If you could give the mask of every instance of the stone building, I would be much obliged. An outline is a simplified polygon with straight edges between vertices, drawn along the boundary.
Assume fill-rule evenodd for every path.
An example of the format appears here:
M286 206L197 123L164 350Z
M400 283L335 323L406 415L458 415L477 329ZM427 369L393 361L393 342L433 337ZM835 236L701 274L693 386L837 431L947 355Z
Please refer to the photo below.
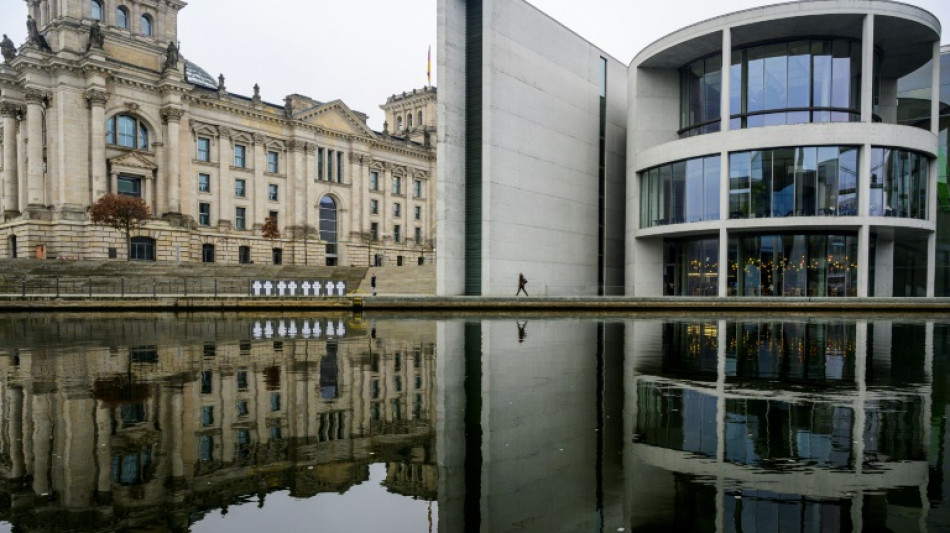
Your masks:
M391 121L406 121L391 133L371 130L365 114L352 110L340 100L322 102L293 93L279 105L263 101L256 84L250 97L229 92L223 74L216 79L178 54L177 17L186 4L178 0L41 0L30 2L27 42L18 47L5 41L0 69L1 208L0 253L3 257L126 258L123 234L90 223L87 208L107 192L138 196L147 202L153 218L134 237L130 252L133 259L234 263L265 262L322 265L415 264L434 260L435 197L434 87L391 97L383 107ZM267 217L276 218L281 237L266 240L260 231Z

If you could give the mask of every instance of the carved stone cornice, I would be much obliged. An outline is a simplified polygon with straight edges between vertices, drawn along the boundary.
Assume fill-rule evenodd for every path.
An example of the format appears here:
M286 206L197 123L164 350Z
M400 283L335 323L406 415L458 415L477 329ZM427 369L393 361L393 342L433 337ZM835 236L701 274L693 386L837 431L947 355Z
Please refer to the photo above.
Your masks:
M179 122L186 112L183 109L171 106L168 106L161 109L161 116L165 122Z
M22 111L21 107L15 104L9 103L0 103L0 116L5 117L9 117L18 118Z
M315 144L310 142L306 142L305 145L305 150L308 155L312 155L316 153L317 145Z
M300 152L304 151L305 147L305 142L293 139L292 139L287 142L286 146L288 151L295 152Z
M228 137L226 138L231 138L233 133L232 129L230 127L226 126L219 126L218 129L219 135L223 138Z
M258 133L254 133L252 137L254 142L257 144L263 144L265 140L265 138L262 134Z
M84 94L85 99L87 100L90 105L97 105L104 106L108 101L111 95L107 91L96 89L88 89Z
M46 91L41 90L33 88L29 88L25 90L24 95L25 98L28 103L45 105L49 99L51 95Z

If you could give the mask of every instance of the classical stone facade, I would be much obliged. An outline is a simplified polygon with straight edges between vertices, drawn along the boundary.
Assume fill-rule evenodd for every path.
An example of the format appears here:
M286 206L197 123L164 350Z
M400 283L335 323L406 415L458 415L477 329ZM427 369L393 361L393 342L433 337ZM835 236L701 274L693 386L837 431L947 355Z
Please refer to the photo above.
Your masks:
M264 102L256 85L251 97L228 92L223 74L216 80L178 54L177 16L186 3L176 0L41 0L30 2L30 37L0 65L0 178L0 256L94 259L127 257L121 233L91 224L87 208L106 192L142 196L154 217L133 236L132 258L155 260L352 265L434 262L435 211L434 87L391 97L383 107L389 117L413 111L413 122L391 132L376 132L367 125L367 116L347 107L342 101L320 102L294 93L280 105ZM276 217L280 237L264 239L261 229L268 217Z

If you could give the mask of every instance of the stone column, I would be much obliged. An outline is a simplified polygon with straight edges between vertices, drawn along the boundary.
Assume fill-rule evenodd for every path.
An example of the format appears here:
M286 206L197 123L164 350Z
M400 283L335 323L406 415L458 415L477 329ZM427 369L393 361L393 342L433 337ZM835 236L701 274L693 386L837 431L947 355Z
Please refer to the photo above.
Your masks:
M157 206L167 214L181 214L181 186L180 121L185 112L181 109L170 105L161 109L161 115L165 123L165 132L166 140L165 144L166 166L165 177L167 181L166 188L166 199L167 205Z
M47 97L45 92L31 89L26 91L27 107L27 135L28 139L27 150L28 161L26 186L27 190L27 208L45 209L46 203L44 181L45 172L44 151L44 137L43 133L44 113Z
M89 204L93 203L109 191L106 163L106 149L105 106L110 96L106 91L95 89L90 89L85 92L85 97L89 104L90 110L90 166L91 170L90 183L90 193Z
M2 193L3 197L2 214L5 218L18 214L20 210L19 205L19 190L18 183L19 177L17 161L18 157L17 150L17 135L19 107L9 104L2 104L0 108L0 115L3 119L3 129L4 133L3 142L3 182Z
M292 140L287 143L290 162L287 183L287 194L288 222L297 227L306 224L306 195L305 178L303 168L303 155L305 147L305 142Z
M254 165L254 181L248 188L250 196L249 201L253 204L253 209L249 216L248 227L258 231L263 224L268 212L267 203L267 190L268 180L265 175L266 163L266 149L264 136L256 133L253 138L254 142L254 161L262 163ZM287 190L282 192L286 194Z
M234 216L233 199L235 195L235 188L234 181L230 176L230 168L233 162L233 155L231 133L231 128L222 125L219 129L218 145L219 165L217 189L219 201L217 203L217 223L219 228L223 226L231 227ZM251 227L252 221L250 221L247 227Z
M731 107L731 83L730 72L732 59L731 58L731 28L727 27L722 30L721 75L721 99L720 103L721 125L721 131L725 132L730 130L731 116L732 112ZM729 182L723 181L722 185ZM726 213L721 210L721 214Z

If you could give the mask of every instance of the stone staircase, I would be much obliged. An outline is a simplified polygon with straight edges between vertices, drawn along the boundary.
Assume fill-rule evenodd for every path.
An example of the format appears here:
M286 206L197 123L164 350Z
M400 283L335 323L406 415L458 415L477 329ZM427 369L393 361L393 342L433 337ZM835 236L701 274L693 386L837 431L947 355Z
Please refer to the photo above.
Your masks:
M378 267L369 268L359 287L360 291L368 295L372 293L370 282L371 273L375 272L377 279L377 295L383 296L388 295L435 295L436 289L436 265L427 264L427 265L394 266Z

